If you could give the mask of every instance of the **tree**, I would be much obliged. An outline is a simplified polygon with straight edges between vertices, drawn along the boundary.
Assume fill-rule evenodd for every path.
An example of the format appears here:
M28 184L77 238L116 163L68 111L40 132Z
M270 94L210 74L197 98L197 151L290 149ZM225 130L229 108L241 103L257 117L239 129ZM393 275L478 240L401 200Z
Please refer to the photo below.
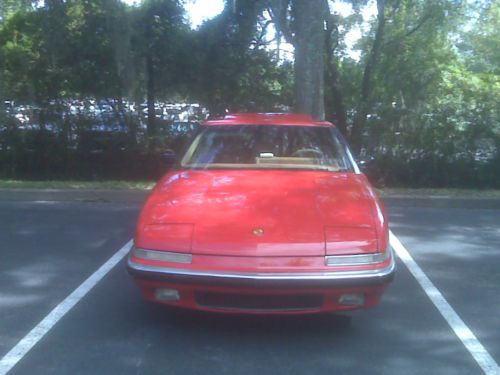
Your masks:
M51 43L55 43L54 48L54 54L58 55L57 62L67 74L68 80L68 91L72 93L77 92L83 96L94 96L101 98L122 97L120 78L118 74L114 38L117 31L115 26L121 21L116 16L120 14L120 8L124 6L117 0L87 0L69 2L63 5L57 3L52 6L57 7L50 11L55 12L58 7L64 6L65 22L64 28L66 32L61 41L60 30L51 30ZM64 46L57 44L63 42Z
M20 11L24 12L28 11L32 9L33 1L31 0L3 0L0 3L0 22L4 22L10 15Z
M469 5L471 13L478 13L478 16L471 28L462 33L462 37L458 45L460 52L464 56L468 69L476 73L500 75L500 37L499 33L500 27L500 3L497 1L485 1L480 3L482 6L477 9L478 5Z
M342 25L345 30L345 24L341 25L341 16L331 13L328 1L324 1L324 5L326 17L325 57L325 115L327 119L335 123L338 129L345 135L347 135L347 118L346 95L344 87L342 83L342 73L340 69L340 55L343 51L338 52L342 48L346 47L341 45L342 41L342 37L340 29Z
M69 96L121 97L121 91L113 40L118 20L113 16L124 6L117 0L110 1L94 0L65 2L57 0L46 1L44 7L39 7L28 12L21 11L17 12L7 19L0 30L0 52L3 64L2 69L6 86L5 90L18 99L40 103Z
M268 0L268 10L278 32L295 47L294 60L294 109L298 112L308 113L318 120L324 120L325 116L324 99L324 79L325 65L324 60L325 38L324 26L327 15L325 11L325 0Z
M364 69L359 102L356 111L356 115L354 119L351 134L351 142L356 153L361 147L361 136L365 125L370 103L369 102L372 89L372 76L381 52L382 42L384 37L386 18L385 12L386 6L386 0L377 0L377 24L372 46L368 54Z
M324 104L324 59L325 37L324 24L325 20L324 5L323 0L293 0L292 5L293 28L295 32L294 38L295 56L295 110L299 112L308 113L312 114L315 119L324 120L325 115Z
M263 14L266 10L266 1L239 0L237 1L227 1L223 12L218 16L204 23L194 34L196 54L191 55L195 62L196 97L209 108L211 115L219 115L229 111L278 111L293 104L293 65L279 60L274 52L268 48L271 42L267 37L266 32L271 23L267 15Z
M7 96L22 101L38 101L53 94L51 91L51 85L45 73L48 70L49 62L47 58L46 47L41 31L42 27L42 18L39 13L29 12L17 12L7 19L0 30L0 61L3 79L2 83Z
M184 12L178 0L148 0L137 11L133 27L135 32L132 38L132 46L138 66L145 66L144 73L146 85L146 91L148 114L148 135L150 142L150 147L154 149L157 131L155 121L155 102L159 91L164 93L179 74L179 67L183 65L179 58L179 51L182 47L182 34L185 27Z

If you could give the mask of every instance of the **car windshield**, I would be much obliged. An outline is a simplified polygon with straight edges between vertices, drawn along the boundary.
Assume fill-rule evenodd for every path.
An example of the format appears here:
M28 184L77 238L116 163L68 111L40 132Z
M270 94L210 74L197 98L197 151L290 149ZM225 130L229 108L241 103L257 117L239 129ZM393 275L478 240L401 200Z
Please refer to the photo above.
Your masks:
M352 165L344 147L333 127L308 126L264 125L243 125L215 126L207 126L195 139L182 159L181 166L188 168L200 168L233 169L237 168L260 169L304 169L338 171L352 170Z

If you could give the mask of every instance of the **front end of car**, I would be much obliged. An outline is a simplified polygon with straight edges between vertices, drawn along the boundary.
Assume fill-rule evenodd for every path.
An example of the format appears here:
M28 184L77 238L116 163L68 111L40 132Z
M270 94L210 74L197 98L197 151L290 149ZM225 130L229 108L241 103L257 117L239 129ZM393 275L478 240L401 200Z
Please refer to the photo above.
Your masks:
M156 241L149 242L155 249L146 249L147 241L141 233L136 238L136 244L130 252L128 259L128 269L146 300L191 309L229 313L277 314L297 314L352 310L371 307L378 304L384 291L394 277L395 263L393 252L387 244L384 250L371 253L358 253L346 254L344 250L341 255L313 255L277 256L201 254L177 247L177 251L159 250ZM163 242L168 243L170 239L163 237ZM175 240L179 241L178 233ZM290 245L282 244L284 248Z
M394 275L395 265L393 253L390 249L371 255L352 255L320 257L241 257L187 254L143 249L135 247L131 250L128 260L128 270L133 276L145 299L150 301L194 309L223 312L262 313L312 313L347 310L371 307L378 303L382 294Z
M147 300L185 308L229 313L280 314L316 313L366 308L376 305L394 276L395 260L389 245L388 226L382 206L365 176L361 174L330 123L319 123L300 117L273 115L255 115L254 118L233 116L205 125L182 159L179 166L165 175L151 193L141 212L132 249L128 259L128 269Z

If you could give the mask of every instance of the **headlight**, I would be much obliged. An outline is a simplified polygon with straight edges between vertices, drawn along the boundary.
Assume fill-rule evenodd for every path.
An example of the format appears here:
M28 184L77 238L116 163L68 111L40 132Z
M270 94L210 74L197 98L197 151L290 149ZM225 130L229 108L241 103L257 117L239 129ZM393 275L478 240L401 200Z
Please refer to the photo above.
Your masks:
M387 260L391 257L391 250L389 249L381 253L363 254L351 255L325 256L325 262L327 266L343 266L364 265L382 263Z
M132 251L132 255L136 257L141 259L161 261L168 262L181 263L188 264L192 262L192 255L190 254L172 252L152 250L148 250L134 247Z

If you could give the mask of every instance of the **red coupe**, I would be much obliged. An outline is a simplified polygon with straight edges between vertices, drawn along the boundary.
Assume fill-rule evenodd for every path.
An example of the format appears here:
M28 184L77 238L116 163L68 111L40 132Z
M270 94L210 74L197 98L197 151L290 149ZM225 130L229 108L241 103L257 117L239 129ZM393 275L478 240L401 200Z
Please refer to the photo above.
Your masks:
M232 114L220 119L205 122L187 150L174 167L157 184L144 205L138 223L133 247L128 258L128 269L147 300L191 309L224 312L261 313L312 313L366 308L378 303L385 289L394 276L395 260L388 239L388 225L382 206L365 176L361 173L341 135L332 123L314 121L310 116L293 114Z

